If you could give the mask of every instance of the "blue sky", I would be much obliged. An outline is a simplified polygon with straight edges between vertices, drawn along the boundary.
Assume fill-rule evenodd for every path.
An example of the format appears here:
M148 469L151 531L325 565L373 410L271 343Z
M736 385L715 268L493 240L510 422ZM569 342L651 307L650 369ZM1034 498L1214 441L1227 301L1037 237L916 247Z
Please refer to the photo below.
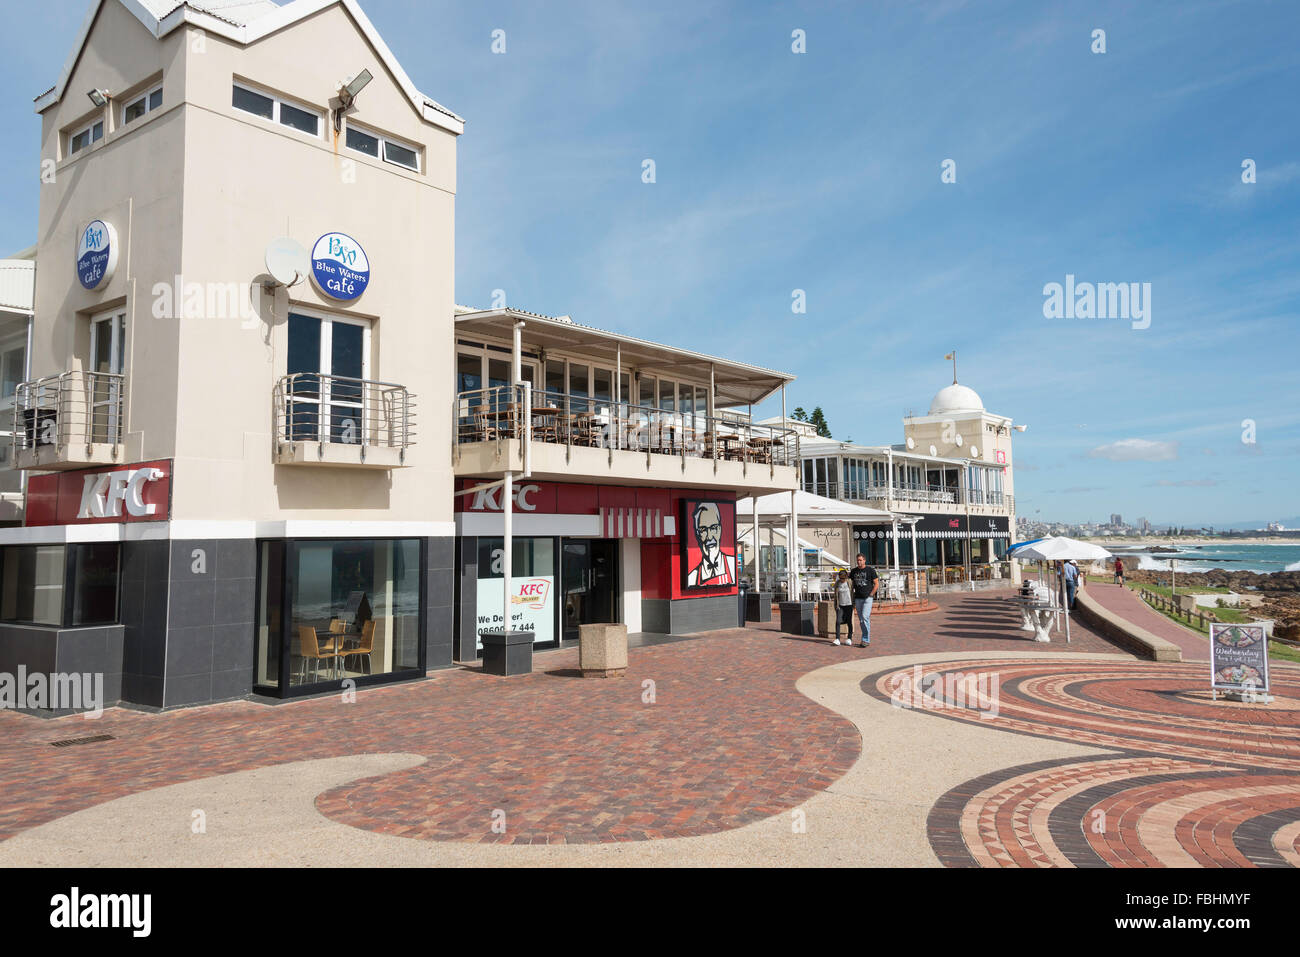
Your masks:
M362 0L364 8L420 89L468 119L458 150L457 301L485 306L499 287L514 305L797 373L789 405L822 406L836 436L870 444L901 441L901 415L922 412L951 375L943 353L957 348L961 381L979 391L987 407L1030 426L1015 442L1018 511L1065 521L1145 516L1158 523L1221 524L1300 518L1296 478L1300 471L1300 140L1294 91L1300 87L1300 4L1289 2L1054 3L941 0L931 3L560 2L468 3ZM54 82L89 0L0 4L25 26L1 40L6 135L0 168L11 185L0 213L0 247L8 253L35 240L38 125L30 100ZM1079 282L1151 283L1151 326L1142 330L1121 319L1045 319L1043 287L1070 274ZM791 313L792 290L806 290L807 313ZM494 29L506 31L506 54L490 52ZM792 53L792 30L805 30L807 53ZM956 183L940 182L944 159L956 162ZM1258 181L1243 184L1241 163L1253 158ZM642 160L655 160L656 183L642 183ZM1106 53L1092 53L1094 29L1105 29ZM1255 422L1255 443L1242 442L1245 419Z

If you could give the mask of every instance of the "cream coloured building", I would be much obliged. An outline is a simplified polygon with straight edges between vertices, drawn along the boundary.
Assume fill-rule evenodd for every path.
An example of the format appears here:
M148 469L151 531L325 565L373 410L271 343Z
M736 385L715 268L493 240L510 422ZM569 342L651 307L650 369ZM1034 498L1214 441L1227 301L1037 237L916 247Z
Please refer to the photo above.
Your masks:
M787 429L750 425L748 409L784 388L788 374L518 310L456 308L453 290L457 115L417 90L354 0L94 0L56 85L37 98L43 167L34 267L14 265L35 292L0 330L22 344L8 415L11 506L22 527L0 528L0 672L103 672L106 699L165 709L256 694L281 697L417 676L479 655L479 635L504 617L501 479L511 472L515 581L509 620L541 646L558 644L584 623L622 622L635 631L689 631L736 625L735 498L798 488L798 438Z
M17 388L12 466L29 471L25 528L4 531L3 632L33 648L28 669L64 661L72 648L98 644L87 660L108 674L123 699L159 707L223 699L258 689L276 695L344 670L401 677L450 660L450 629L430 629L429 618L450 614L453 538L449 418L432 413L451 404L456 141L464 121L417 90L354 0L264 2L96 0L55 86L37 99L43 160L33 326L27 381ZM270 259L287 283L268 275L267 247L285 238L287 251ZM314 629L319 617L347 640Z

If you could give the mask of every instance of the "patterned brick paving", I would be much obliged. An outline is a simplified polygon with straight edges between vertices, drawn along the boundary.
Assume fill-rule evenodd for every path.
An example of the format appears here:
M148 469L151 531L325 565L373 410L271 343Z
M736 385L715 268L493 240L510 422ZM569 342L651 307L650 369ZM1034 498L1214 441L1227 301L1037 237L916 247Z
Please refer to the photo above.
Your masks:
M47 721L0 712L0 839L72 812L142 790L291 761L361 753L408 752L427 756L424 766L340 787L319 797L317 806L327 816L358 827L428 840L538 842L626 841L701 834L732 828L796 807L840 777L860 754L860 737L851 722L820 707L794 689L799 676L828 664L858 658L911 652L1117 650L1082 628L1073 644L1036 645L1017 629L1017 613L995 595L939 595L940 612L877 619L871 649L834 647L824 640L782 635L770 627L718 632L690 641L631 650L626 678L605 680L575 678L576 650L539 654L534 675L501 680L468 668L440 672L427 681L362 691L354 705L332 697L273 706L236 702L157 715L112 708L98 721L69 718ZM50 748L48 742L89 733L111 733L116 740L66 749ZM492 832L492 812L499 809L506 814L507 835ZM645 680L654 681L655 703L642 702Z
M1001 770L953 788L935 804L928 819L931 844L941 861L951 866L1031 867L1064 866L1296 866L1300 826L1300 669L1276 664L1272 671L1274 702L1268 705L1211 700L1204 665L1090 661L1086 666L1027 658L994 661L956 660L876 674L862 681L866 693L930 715L1011 731L1115 749L1116 756L1046 762ZM981 671L986 690L998 676L997 696L973 696Z
M604 681L576 677L576 650L541 654L534 675L501 680L468 668L444 671L423 682L364 690L353 705L332 697L271 707L245 701L156 715L114 708L97 722L0 714L0 839L87 807L147 789L291 761L361 753L412 752L427 757L420 767L344 785L320 795L316 806L335 821L375 831L434 841L541 843L636 841L719 832L790 810L836 781L860 755L860 738L850 722L818 706L794 689L798 677L825 664L884 655L939 652L952 657L929 671L999 672L998 718L981 720L975 710L927 710L927 714L1112 749L1112 756L1008 768L953 789L931 809L929 839L944 863L969 866L1090 866L1162 863L1296 865L1300 856L1300 669L1276 669L1277 703L1267 707L1208 702L1202 666L1146 664L1120 654L1112 659L1042 659L1038 651L1118 651L1086 626L1075 629L1073 643L1034 644L1018 627L1017 612L996 593L937 595L937 613L876 619L871 649L849 649L763 627L729 630L686 642L633 649L626 679ZM67 749L50 748L48 742L89 733L114 735L114 740ZM864 690L888 701L894 672L864 681ZM975 650L1007 653L1006 660L963 659ZM506 834L493 832L493 813L505 813Z

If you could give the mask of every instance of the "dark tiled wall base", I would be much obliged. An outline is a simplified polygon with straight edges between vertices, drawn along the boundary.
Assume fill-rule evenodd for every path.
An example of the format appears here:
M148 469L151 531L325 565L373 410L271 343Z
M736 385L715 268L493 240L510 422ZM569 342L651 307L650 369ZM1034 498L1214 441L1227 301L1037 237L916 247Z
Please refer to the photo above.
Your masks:
M162 705L167 708L236 698L251 692L254 651L254 623L256 596L256 542L246 539L174 540L170 543L170 565L167 583L171 593L167 609L166 656Z
M477 616L478 538L474 536L462 536L454 540L454 566L452 570L456 586L454 614L454 630L453 654L456 661L473 661L478 657L476 628Z
M19 665L23 666L27 676L39 673L46 676L47 688L52 687L51 675L102 675L101 706L107 707L118 703L123 698L123 626L117 625L70 629L0 624L0 671L17 677ZM31 711L44 716L53 716L90 710L83 707Z
M452 536L426 539L428 565L427 572L427 628L425 636L426 666L428 670L450 667L453 662L455 625L455 571L456 539Z
M123 661L122 700L152 707L161 707L163 703L163 683L166 659L166 642L170 568L170 550L168 541L129 541L123 543L121 553L120 618L123 628Z
M666 634L688 634L696 632L737 627L739 618L738 597L733 595L674 600L642 599L642 629L647 632Z

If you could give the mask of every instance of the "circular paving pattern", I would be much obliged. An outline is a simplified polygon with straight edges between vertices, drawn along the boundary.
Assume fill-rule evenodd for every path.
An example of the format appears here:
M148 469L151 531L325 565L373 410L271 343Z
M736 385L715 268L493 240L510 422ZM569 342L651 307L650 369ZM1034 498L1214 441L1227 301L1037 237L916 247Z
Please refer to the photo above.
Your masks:
M1276 667L1272 676L1274 701L1269 705L1211 699L1205 665L1013 659L1009 660L955 660L878 673L862 681L863 691L881 700L943 718L1114 750L1115 755L1050 761L999 770L950 789L932 808L928 822L929 841L942 862L950 866L1027 867L1062 866L1300 866L1300 668Z

